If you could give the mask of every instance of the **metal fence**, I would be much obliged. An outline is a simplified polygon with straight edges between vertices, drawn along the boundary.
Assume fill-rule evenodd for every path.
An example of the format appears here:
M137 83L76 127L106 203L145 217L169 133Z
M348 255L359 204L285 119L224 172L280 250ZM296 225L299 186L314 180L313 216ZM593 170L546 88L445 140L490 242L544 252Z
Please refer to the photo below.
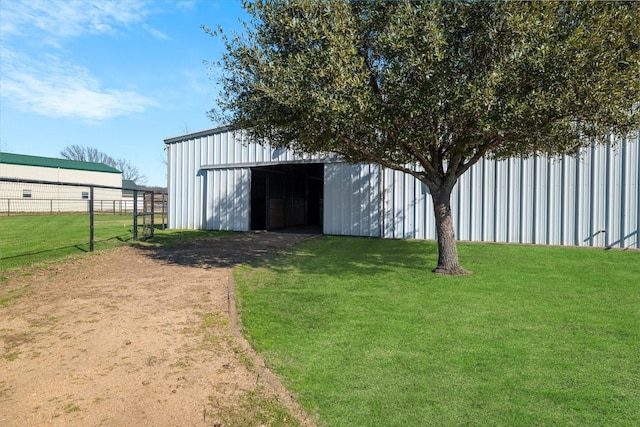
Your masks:
M126 240L142 240L153 236L156 229L165 229L167 222L167 194L145 190L73 183L4 178L0 178L0 260L17 257L39 251L54 250L58 247L85 247L89 251L94 251L95 243L111 239Z

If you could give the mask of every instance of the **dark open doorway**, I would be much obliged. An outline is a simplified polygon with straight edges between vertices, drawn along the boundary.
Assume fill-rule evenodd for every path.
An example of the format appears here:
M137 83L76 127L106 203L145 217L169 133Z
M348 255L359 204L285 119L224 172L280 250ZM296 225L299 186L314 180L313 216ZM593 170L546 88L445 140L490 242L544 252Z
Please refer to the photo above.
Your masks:
M323 164L291 164L257 167L251 169L251 230L277 230L294 228L321 229L323 217L322 213L323 203Z

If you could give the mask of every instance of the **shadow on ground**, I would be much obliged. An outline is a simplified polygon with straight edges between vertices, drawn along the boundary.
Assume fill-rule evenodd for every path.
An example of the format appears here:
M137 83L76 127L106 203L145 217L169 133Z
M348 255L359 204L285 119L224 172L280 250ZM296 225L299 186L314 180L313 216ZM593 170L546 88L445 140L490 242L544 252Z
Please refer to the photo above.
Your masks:
M257 231L253 232L234 233L197 237L174 244L168 247L152 245L139 246L140 251L146 256L169 264L203 268L209 268L232 267L259 259L264 257L273 255L281 250L291 247L318 234L287 232L273 232Z

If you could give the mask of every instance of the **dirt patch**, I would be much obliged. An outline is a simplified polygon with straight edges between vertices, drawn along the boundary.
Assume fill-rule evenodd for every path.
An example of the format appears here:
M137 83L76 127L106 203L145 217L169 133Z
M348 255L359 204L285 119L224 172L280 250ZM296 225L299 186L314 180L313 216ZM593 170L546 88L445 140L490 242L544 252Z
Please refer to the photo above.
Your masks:
M126 247L89 255L28 276L14 276L0 284L1 297L10 295L12 290L20 289L22 294L0 307L0 426L47 425L152 425L156 426L313 425L311 420L240 335L236 327L230 297L231 267L296 243L310 236L278 233L241 233L222 237L199 239L186 245L169 249Z

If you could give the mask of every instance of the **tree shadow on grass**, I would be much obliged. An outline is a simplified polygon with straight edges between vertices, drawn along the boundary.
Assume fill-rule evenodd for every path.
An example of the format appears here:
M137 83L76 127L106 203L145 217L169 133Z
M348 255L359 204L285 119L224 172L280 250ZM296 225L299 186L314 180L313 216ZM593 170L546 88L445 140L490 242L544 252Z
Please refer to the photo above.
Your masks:
M379 238L335 236L325 236L322 241L311 242L307 245L294 249L286 256L262 262L260 266L268 268L277 272L289 270L292 266L302 273L338 277L350 274L364 277L393 272L400 268L406 271L413 271L417 274L422 273L426 270L430 271L437 262L437 245L433 242L383 239Z
M434 243L394 240L386 240L375 238L331 236L285 232L201 232L185 231L156 236L144 245L139 245L140 251L148 257L170 264L204 268L234 267L244 264L250 264L279 271L287 269L294 265L307 273L333 275L338 276L346 273L375 274L389 271L397 266L423 271L437 261L437 247ZM305 262L297 263L296 259L304 258Z

